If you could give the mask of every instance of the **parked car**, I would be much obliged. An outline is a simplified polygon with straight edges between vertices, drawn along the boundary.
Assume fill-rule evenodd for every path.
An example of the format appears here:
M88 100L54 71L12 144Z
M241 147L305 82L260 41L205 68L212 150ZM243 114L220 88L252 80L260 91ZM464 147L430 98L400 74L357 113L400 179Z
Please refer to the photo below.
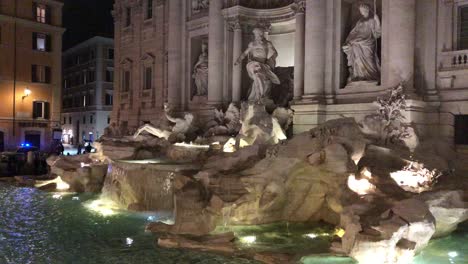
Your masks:
M32 151L33 152L37 152L40 150L36 147L27 145L23 145L23 146L18 147L16 151L8 152L4 152L0 153L0 158L1 162L8 162L8 160L22 161L26 161L27 157L27 153Z

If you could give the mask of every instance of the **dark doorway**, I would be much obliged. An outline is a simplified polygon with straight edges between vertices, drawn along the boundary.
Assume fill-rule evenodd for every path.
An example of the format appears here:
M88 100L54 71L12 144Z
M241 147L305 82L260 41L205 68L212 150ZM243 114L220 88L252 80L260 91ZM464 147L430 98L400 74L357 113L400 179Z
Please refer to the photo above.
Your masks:
M4 132L0 131L0 152L3 152L4 150Z
M40 145L41 139L40 134L26 134L25 137L25 143L27 143L31 145L32 146L36 147L40 149Z
M468 115L456 115L455 118L455 144L458 145L468 145Z

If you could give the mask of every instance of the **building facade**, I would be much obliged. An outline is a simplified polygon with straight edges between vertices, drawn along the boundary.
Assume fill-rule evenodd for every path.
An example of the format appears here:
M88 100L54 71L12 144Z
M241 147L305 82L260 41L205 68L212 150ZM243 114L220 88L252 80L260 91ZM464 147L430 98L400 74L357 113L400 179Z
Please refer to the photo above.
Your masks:
M52 142L54 135L59 135L60 125L60 100L62 37L64 30L62 26L62 2L53 0L6 0L0 2L0 97L2 101L0 108L0 150L12 149L23 143L28 143L46 150Z
M113 98L114 60L114 43L113 39L96 36L63 52L63 66L62 115L63 143L76 144L86 141L93 141L103 135L104 129L110 124L110 115L112 110Z
M277 49L272 70L280 79L280 99L288 101L294 112L294 133L300 133L328 120L346 116L359 120L377 111L376 99L402 83L407 100L406 121L413 124L422 138L437 138L445 140L448 144L463 145L468 144L468 45L468 1L462 0L215 0L116 0L114 9L116 50L115 103L112 118L114 122L134 128L159 117L164 103L181 110L207 114L209 109L247 100L253 83L244 63L235 63L237 59L251 45L253 29L258 28L265 32L264 37ZM208 48L206 59L208 65L206 94L196 94L197 82L194 76L202 56L205 44ZM368 44L358 43L360 34L369 29ZM147 66L151 68L151 86L147 85ZM364 73L373 67L369 79ZM354 30L362 26L365 31ZM364 47L359 51L356 45Z

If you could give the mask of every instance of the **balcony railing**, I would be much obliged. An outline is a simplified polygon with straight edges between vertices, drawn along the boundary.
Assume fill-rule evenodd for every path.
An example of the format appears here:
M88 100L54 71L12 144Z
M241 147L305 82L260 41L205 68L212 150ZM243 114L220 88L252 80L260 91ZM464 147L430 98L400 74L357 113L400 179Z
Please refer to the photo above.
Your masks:
M443 52L441 55L441 66L440 70L451 70L464 69L468 69L468 50L457 50L459 51L455 51Z

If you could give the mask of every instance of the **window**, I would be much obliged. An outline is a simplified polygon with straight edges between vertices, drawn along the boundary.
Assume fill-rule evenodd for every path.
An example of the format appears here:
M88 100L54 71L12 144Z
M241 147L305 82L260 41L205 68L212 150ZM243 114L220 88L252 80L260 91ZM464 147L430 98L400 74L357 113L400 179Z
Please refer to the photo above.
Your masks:
M468 5L466 5L459 8L459 21L460 25L459 34L459 49L461 50L468 49Z
M83 116L83 124L86 124L86 116Z
M122 89L123 87L123 92L128 92L130 89L130 71L125 71L124 73L123 80L123 84Z
M151 19L153 16L153 0L147 0L146 15L145 19Z
M94 118L93 115L90 115L90 124L93 124L94 119L93 121Z
M111 60L115 59L114 58L114 49L108 49L107 58Z
M107 69L106 72L106 82L113 82L114 76L113 76L114 74L112 69Z
M456 115L455 118L455 144L458 145L468 145L468 115Z
M70 115L69 120L69 124L72 124L72 117Z
M108 93L106 93L105 98L105 105L109 106L113 105L113 95Z
M92 70L88 70L87 75L88 75L87 78L88 83L90 83L95 81L95 71L93 68Z
M111 119L110 118L108 115L107 120L107 124L110 124Z
M33 46L33 50L41 51L45 51L50 52L51 50L51 37L48 35L42 33L38 33L34 32L33 35L33 40L32 42Z
M131 25L131 9L132 8L128 7L124 10L126 10L125 22L125 26L128 27Z
M63 124L66 124L66 117L64 117L63 120Z
M51 68L47 66L37 65L32 65L32 82L41 83L51 83Z
M36 102L33 102L33 118L36 119L36 118L49 119L50 115L50 106L49 102L38 101L34 101Z
M145 67L144 76L144 85L143 89L152 89L152 67Z
M84 107L88 106L87 105L87 96L85 95L84 94L82 98L83 106Z
M63 83L64 88L68 88L68 82L66 78L64 78Z
M47 6L43 4L40 4L34 3L33 10L33 14L36 19L37 22L41 23L45 23L49 24L50 22L50 8Z

